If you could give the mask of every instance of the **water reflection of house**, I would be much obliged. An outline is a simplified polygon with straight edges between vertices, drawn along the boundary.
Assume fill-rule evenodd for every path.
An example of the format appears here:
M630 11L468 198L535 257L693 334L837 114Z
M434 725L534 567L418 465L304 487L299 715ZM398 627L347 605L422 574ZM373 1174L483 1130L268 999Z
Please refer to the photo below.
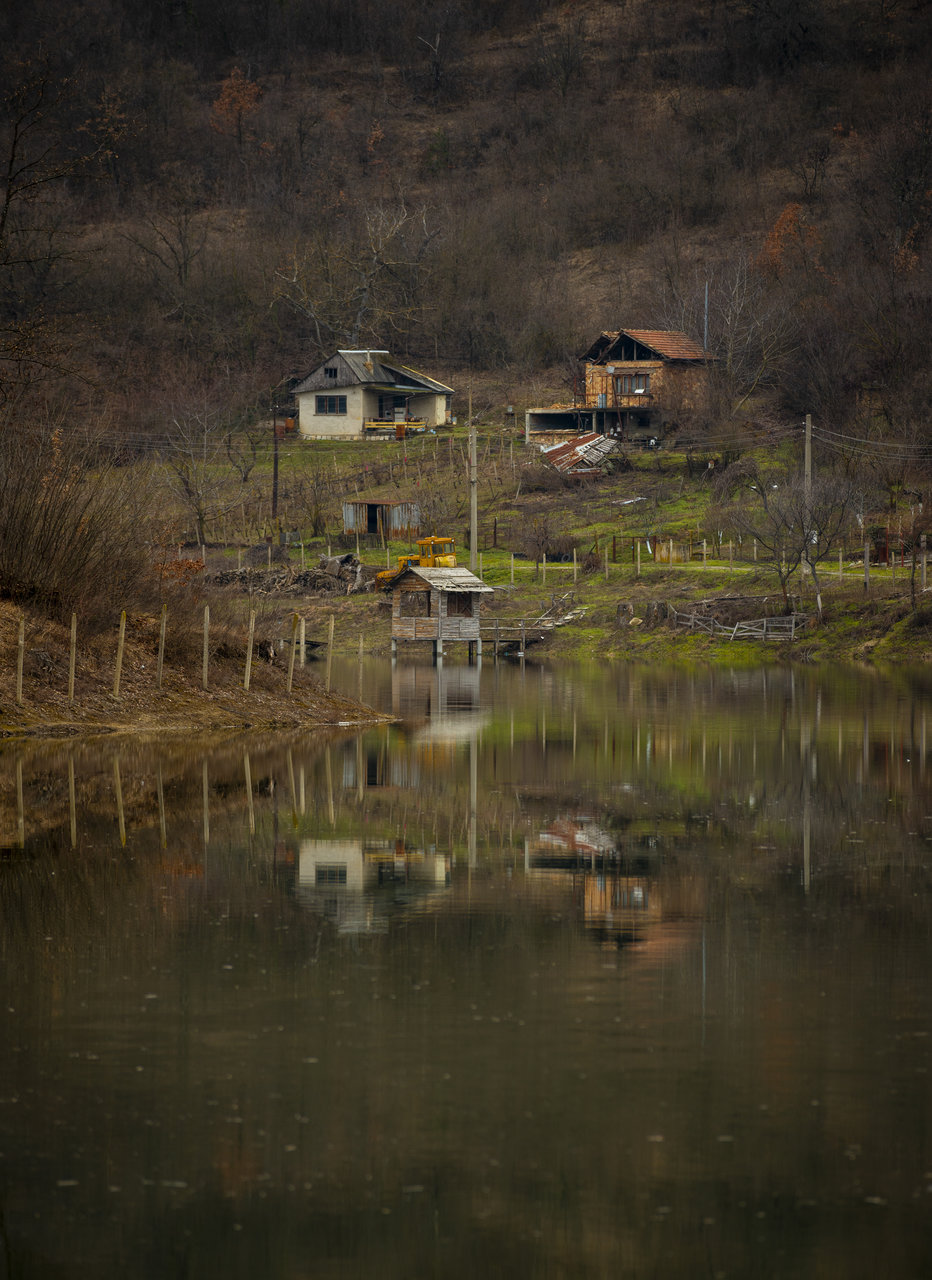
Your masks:
M405 721L431 720L438 721L460 714L477 712L481 706L480 689L481 670L475 666L449 666L443 667L408 665L397 665L392 672L392 714Z
M574 860L584 856L607 857L615 853L615 838L590 817L564 817L556 818L538 837L538 849L543 854L547 852L566 855Z
M343 786L348 789L373 788L410 788L418 786L421 780L419 762L403 749L397 749L386 735L382 735L377 740L348 745L343 756L342 769Z
M584 873L581 893L583 916L586 927L594 932L601 940L621 945L644 940L647 925L662 927L662 896L658 882L644 877L617 874L610 872Z
M600 942L618 947L635 944L663 953L678 949L694 934L692 920L703 913L705 896L701 884L690 878L681 879L661 874L663 859L654 842L632 848L629 841L619 841L590 815L561 815L527 845L526 870L531 884L552 894L562 882L585 926Z
M297 891L302 900L319 909L344 933L385 932L391 914L409 909L419 901L446 890L450 882L450 857L432 850L414 849L401 841L349 839L305 839L298 844Z

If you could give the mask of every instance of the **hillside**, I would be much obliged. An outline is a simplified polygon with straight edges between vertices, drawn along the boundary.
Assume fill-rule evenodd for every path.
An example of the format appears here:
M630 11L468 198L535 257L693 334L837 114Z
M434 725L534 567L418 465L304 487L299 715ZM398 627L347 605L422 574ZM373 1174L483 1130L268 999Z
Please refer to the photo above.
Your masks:
M932 143L928 66L932 17L925 5L854 0L666 0L554 5L542 0L405 4L299 0L263 7L199 0L172 9L119 0L15 3L0 14L3 84L0 172L10 173L0 196L0 405L8 412L52 411L138 453L194 421L218 419L231 429L253 421L286 393L282 385L336 345L387 345L462 387L465 378L524 402L567 386L573 357L594 332L621 324L666 325L704 335L729 372L728 400L709 407L710 417L809 410L838 425L856 418L866 385L891 431L907 431L927 407Z

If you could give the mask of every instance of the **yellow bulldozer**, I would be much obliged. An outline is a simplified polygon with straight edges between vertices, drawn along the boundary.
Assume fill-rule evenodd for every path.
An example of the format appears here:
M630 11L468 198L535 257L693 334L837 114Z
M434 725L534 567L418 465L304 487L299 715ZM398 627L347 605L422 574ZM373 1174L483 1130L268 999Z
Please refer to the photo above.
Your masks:
M408 567L432 567L453 568L457 566L454 537L431 536L415 540L418 551L397 557L397 568L383 570L377 574L376 581L379 589L385 589Z

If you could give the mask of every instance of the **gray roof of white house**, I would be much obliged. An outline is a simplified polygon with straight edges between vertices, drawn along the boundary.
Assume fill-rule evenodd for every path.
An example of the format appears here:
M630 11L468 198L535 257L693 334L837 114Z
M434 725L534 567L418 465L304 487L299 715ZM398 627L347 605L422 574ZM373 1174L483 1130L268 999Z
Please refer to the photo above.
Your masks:
M395 581L395 586L403 577L414 575L425 581L433 588L443 592L458 592L467 591L477 593L493 593L493 589L466 568L434 568L410 566Z
M388 391L415 393L453 394L453 389L418 371L392 360L388 351L369 349L365 350L339 350L308 374L295 389L296 394L309 390L320 390L323 386L337 388L346 386L365 385ZM321 377L324 366L333 365L336 360L339 371L337 378L324 382Z

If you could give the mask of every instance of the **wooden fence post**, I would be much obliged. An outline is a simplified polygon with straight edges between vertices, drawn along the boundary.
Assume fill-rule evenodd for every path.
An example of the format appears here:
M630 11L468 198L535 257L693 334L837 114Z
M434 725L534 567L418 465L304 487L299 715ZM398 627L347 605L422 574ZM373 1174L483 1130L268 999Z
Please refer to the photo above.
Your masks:
M306 620L303 616L300 618L299 631L299 638L300 660L299 665L303 668L306 664Z
M864 589L866 595L869 591L870 553L869 541L864 541L864 556L863 560L864 566Z
M126 619L126 610L121 611L120 620L116 663L112 696L115 700L119 700L119 696L122 662L125 643Z
M256 615L255 610L250 610L246 658L244 680L244 691L248 693L250 685Z
M577 552L574 545L573 552L573 581L575 585L577 582L578 567L577 560Z
M16 706L23 706L23 675L25 644L25 618L21 617L18 630L17 667L16 684Z
M203 626L202 678L202 686L205 692L208 688L209 637L209 622L210 616L209 605L204 606Z
M161 690L162 684L164 657L166 639L167 619L167 605L163 604L161 612L160 632L157 665L157 689Z
M640 579L641 573L641 543L638 539L636 546L636 577Z
M331 690L332 659L333 651L334 625L334 614L331 613L329 620L328 644L327 655L326 678L326 690L329 694Z
M77 615L73 611L71 621L68 692L69 707L74 705L74 696L76 661L77 621Z

